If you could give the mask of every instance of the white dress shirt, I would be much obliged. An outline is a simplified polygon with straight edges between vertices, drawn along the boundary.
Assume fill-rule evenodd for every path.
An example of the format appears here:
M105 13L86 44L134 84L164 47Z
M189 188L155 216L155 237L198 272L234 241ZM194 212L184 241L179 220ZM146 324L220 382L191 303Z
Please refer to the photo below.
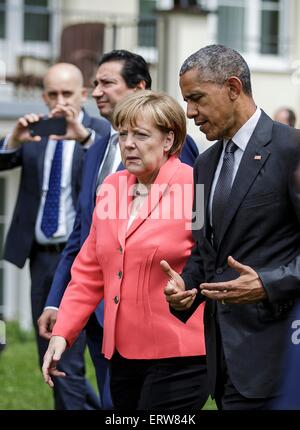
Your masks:
M73 203L71 182L72 176L72 170L73 158L76 141L74 140L66 140L63 145L62 162L61 189L59 213L58 228L52 238L47 238L41 230L41 224L48 187L51 168L57 142L49 139L46 148L44 161L42 193L41 199L35 226L35 240L41 244L46 244L66 242L69 236L72 231L76 213ZM0 151L3 152L14 152L18 150L18 148L10 149L6 148L10 135L10 134L5 137L4 143ZM84 146L87 150L93 143L95 138L95 133L93 129L90 137ZM84 111L81 111L78 116L78 120L82 123L84 115Z
M35 226L35 238L38 243L43 244L49 244L66 242L73 229L76 212L73 204L72 193L72 172L73 158L76 141L74 140L66 140L63 144L61 183L61 189L59 211L58 228L53 237L47 238L41 230L41 225L45 202L48 189L49 180L52 162L57 142L58 141L48 140L44 160L44 171L42 190L42 194ZM78 119L81 123L82 122L84 114L81 110Z

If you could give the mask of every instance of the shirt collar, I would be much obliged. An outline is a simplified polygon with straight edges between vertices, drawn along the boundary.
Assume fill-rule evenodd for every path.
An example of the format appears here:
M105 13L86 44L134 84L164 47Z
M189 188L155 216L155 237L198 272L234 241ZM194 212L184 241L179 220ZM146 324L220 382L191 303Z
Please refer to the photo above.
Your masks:
M256 110L252 116L243 125L236 133L232 138L233 141L238 147L240 149L244 152L251 137L260 117L261 113L261 109L257 106ZM224 149L228 141L224 139L223 144Z
M114 129L112 125L111 124L111 128L110 135L111 137L116 134L118 133L118 131Z

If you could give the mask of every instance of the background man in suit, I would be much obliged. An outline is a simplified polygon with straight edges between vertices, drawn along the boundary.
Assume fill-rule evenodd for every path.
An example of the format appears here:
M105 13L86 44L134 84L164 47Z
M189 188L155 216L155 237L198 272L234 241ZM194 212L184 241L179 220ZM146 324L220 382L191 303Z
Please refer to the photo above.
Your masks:
M269 401L277 396L283 368L282 354L288 330L288 323L294 298L299 295L300 208L299 187L296 182L295 173L299 160L300 145L299 134L293 129L272 121L255 103L252 97L250 71L244 59L235 51L220 45L212 45L201 49L189 57L180 68L180 84L183 97L187 104L187 117L192 118L209 140L221 139L199 157L194 168L195 184L204 184L204 226L194 230L195 247L180 277L165 261L160 264L170 279L165 290L166 297L177 317L185 322L206 297L205 318L205 330L210 391L220 409L269 409ZM202 203L195 198L195 207Z
M50 110L59 112L67 118L67 134L59 141L38 136L31 138L28 125L39 120L39 115L29 114L19 119L11 134L1 142L0 165L1 170L22 166L22 173L17 201L11 225L7 237L4 250L4 259L22 268L28 257L30 261L32 318L36 333L40 363L49 343L38 335L37 320L43 309L60 255L72 230L75 217L75 208L80 188L80 181L85 150L83 144L90 144L93 139L107 133L109 128L105 120L92 118L82 110L82 105L88 95L83 85L82 74L78 68L70 64L58 63L50 68L45 76L43 98ZM96 395L85 379L84 374L83 352L85 343L83 334L74 347L68 351L65 359L61 364L68 376L63 380L58 380L54 391L55 409L90 409L100 406Z
M73 262L89 232L95 203L96 189L106 175L121 168L121 157L119 148L115 139L116 132L112 126L109 134L104 138L96 142L88 151L85 163L82 185L74 228L57 269L44 311L39 320L40 335L50 339L52 328L56 320L57 311L52 308L58 307L70 278L70 270ZM139 89L150 89L152 81L147 64L141 56L125 50L113 50L101 58L94 83L95 87L93 95L101 115L111 121L114 108L117 102L129 94ZM99 341L102 337L103 315L103 303L101 303L96 312L90 319L86 329L88 346L96 369L97 380L103 408L108 410L112 407L109 390L108 367L108 361L102 356ZM198 154L198 150L192 138L188 136L180 158L188 164L193 165ZM113 157L110 157L112 145L115 146Z
M288 125L292 127L295 127L296 121L296 116L294 112L294 111L289 108L279 108L281 109L277 110L274 116L274 120L280 122L280 123Z

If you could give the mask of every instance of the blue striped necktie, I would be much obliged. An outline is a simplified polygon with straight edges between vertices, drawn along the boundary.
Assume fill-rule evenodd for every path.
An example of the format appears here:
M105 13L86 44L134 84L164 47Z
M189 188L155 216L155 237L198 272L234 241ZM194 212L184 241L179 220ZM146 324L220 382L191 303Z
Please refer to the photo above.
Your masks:
M62 160L63 141L58 139L56 146L50 172L48 188L44 208L41 225L41 229L47 238L52 237L58 228L59 209L61 186Z

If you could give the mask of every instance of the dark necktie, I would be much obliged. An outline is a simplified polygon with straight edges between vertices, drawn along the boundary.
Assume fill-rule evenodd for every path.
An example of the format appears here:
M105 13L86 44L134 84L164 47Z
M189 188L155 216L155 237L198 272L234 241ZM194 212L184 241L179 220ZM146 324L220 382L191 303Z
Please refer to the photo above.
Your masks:
M107 175L109 175L112 171L114 161L118 143L118 134L114 134L110 139L109 146L108 150L97 180L97 186L99 186L103 182Z
M214 246L217 247L219 243L219 239L225 210L231 190L233 174L234 162L234 152L236 151L237 147L233 141L229 140L226 145L223 162L218 180L215 188L212 205L212 216L213 238Z
M59 211L61 184L62 162L62 157L63 141L58 140L56 146L50 172L48 188L44 208L41 225L41 229L47 238L51 237L56 232L58 227Z

